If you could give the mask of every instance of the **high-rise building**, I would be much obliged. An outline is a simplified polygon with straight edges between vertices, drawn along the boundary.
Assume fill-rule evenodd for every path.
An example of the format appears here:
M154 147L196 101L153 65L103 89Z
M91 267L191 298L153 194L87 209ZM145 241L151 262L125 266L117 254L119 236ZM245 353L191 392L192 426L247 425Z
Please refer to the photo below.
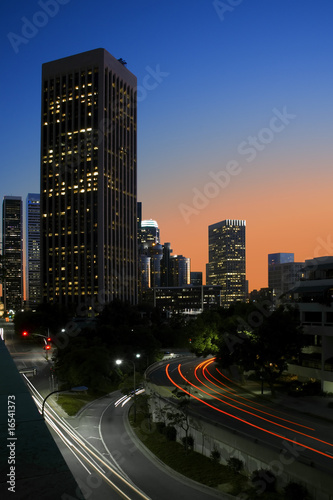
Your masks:
M238 301L244 301L246 298L246 269L245 246L245 238L246 220L232 220L228 219L209 226L208 230L209 246L209 263L207 264L206 279L207 285L222 285L221 300L222 305L227 306L233 302Z
M181 287L190 284L190 258L187 258L182 255L174 255L170 257L171 284L171 286L177 287Z
M5 310L13 309L15 311L19 310L22 306L23 302L23 223L22 198L14 196L5 196L3 202L2 240L3 242L3 263L4 267L3 290L3 297Z
M29 307L33 307L41 302L41 287L40 264L40 194L29 193L26 202L26 296L27 304Z
M146 246L148 246L154 243L160 243L160 237L159 228L157 222L151 219L149 220L142 220L141 222L140 233L140 239L141 245Z
M273 290L277 299L290 290L300 278L302 270L304 266L304 262L294 262L294 253L275 253L268 255L268 287Z
M190 274L190 284L196 286L201 286L202 284L202 272L195 271L191 271Z
M116 59L103 49L97 49L43 64L42 73L41 198L42 221L41 226L42 281L44 301L66 304L89 304L97 302L109 302L115 297L135 304L137 300L137 146L137 79L125 66L124 61Z

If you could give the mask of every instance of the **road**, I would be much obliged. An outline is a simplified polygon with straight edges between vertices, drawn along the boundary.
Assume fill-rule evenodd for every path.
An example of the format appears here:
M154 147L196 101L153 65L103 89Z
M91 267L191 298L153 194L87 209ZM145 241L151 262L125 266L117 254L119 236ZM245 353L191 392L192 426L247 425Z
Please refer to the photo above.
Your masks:
M257 397L245 391L224 375L212 358L204 361L194 360L172 361L163 367L158 367L149 373L149 377L152 383L169 388L171 394L172 389L177 388L191 397L191 408L197 415L244 435L249 436L269 445L279 451L286 443L297 449L297 460L304 463L313 464L325 472L331 472L333 464L333 436L331 423L315 417L302 414L290 409L282 408L275 404Z
M121 394L116 392L92 402L75 418L62 418L47 401L45 405L45 419L54 438L81 490L85 499L94 500L117 499L121 498L131 500L170 500L170 497L195 500L223 499L224 495L217 493L210 489L199 485L194 486L191 482L169 473L165 467L146 454L133 436L127 424L127 406L115 405ZM5 335L6 343L19 369L37 368L38 376L30 377L23 375L37 406L40 410L44 398L54 387L54 382L51 378L50 371L51 361L45 359L45 353L42 348L17 339L14 335L13 324L5 324ZM83 498L78 496L78 500Z

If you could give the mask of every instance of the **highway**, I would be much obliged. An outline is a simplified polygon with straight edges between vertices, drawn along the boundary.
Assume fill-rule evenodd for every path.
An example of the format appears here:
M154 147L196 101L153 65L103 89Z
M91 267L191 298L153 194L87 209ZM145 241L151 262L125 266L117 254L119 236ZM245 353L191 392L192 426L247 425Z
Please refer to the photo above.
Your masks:
M314 465L324 472L331 472L333 465L333 436L331 423L313 416L305 415L290 409L279 406L247 392L224 375L214 362L214 357L206 360L194 360L172 361L164 366L160 366L149 372L149 378L152 383L166 387L171 391L176 388L191 397L191 409L197 416L202 417L240 434L257 440L279 451L286 446L297 451L297 460L304 463Z

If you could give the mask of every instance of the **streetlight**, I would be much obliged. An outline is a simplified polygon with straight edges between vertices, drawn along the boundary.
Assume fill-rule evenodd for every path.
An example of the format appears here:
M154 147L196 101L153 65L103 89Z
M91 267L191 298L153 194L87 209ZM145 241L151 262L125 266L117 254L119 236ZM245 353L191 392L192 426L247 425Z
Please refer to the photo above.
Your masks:
M130 361L133 365L133 387L134 391L133 396L134 416L134 422L136 422L136 387L135 368L135 364L134 360L127 360L125 361ZM122 361L121 359L117 359L116 362L117 365L119 365L123 362ZM140 358L141 355L140 354L136 354L135 356L136 358Z
M77 386L79 387L75 387L65 390L56 390L49 393L44 399L42 405L42 416L44 419L44 409L46 401L52 394L64 392L80 392L87 391L88 389L88 387L84 386Z

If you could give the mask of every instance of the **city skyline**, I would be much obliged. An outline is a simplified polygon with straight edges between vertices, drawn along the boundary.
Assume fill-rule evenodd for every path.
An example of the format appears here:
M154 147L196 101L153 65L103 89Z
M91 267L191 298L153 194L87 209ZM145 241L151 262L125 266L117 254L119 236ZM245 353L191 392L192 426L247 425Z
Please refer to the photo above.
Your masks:
M138 77L138 198L143 203L143 218L156 220L160 228L162 241L170 241L175 252L191 257L191 270L203 272L208 261L207 242L207 227L223 219L247 219L247 277L250 289L267 286L267 255L276 252L294 252L296 262L332 253L330 214L328 209L329 189L332 181L330 128L332 67L329 50L333 36L329 24L333 10L329 0L314 6L312 1L274 1L239 2L222 12L222 2L170 2L156 6L152 1L119 3L98 0L92 12L89 3L81 2L79 14L75 0L54 2L15 2L7 6L1 21L7 78L3 82L3 110L6 120L2 127L4 177L1 184L0 196L25 196L39 191L39 136L41 67L43 63L99 47L127 60L127 68ZM127 18L125 38L122 25L118 20Z

